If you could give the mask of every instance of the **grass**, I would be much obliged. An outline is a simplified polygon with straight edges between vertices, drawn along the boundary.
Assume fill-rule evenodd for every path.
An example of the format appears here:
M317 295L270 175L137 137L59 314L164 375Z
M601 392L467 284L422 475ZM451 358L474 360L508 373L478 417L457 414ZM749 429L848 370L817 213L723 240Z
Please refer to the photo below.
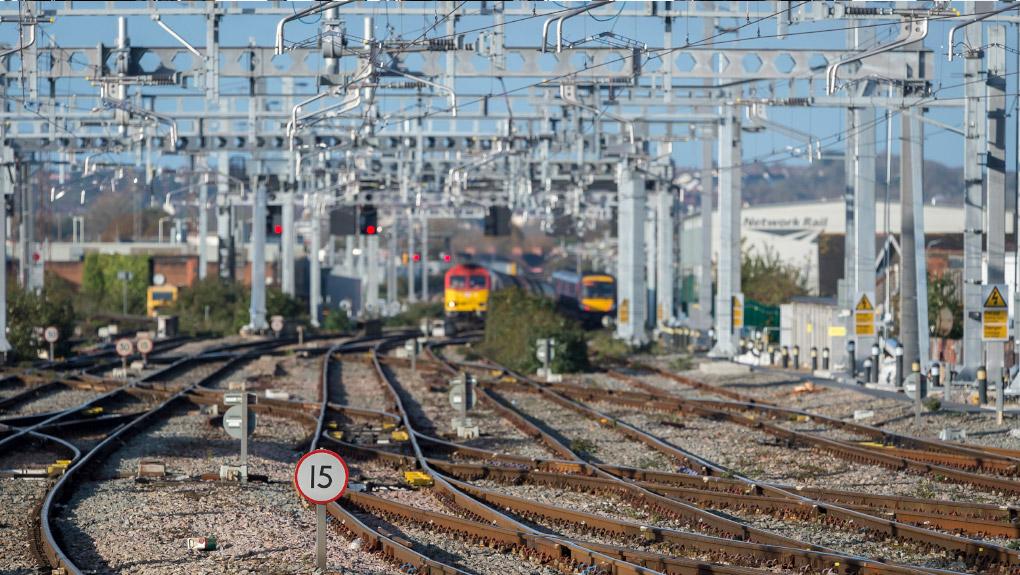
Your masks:
M571 441L569 446L572 451L576 453L584 453L590 455L594 455L597 446L592 441L585 439L575 439Z
M930 412L936 412L940 410L941 406L941 402L938 398L932 397L928 397L923 399L922 403L926 409Z
M624 342L614 338L612 332L608 330L599 330L591 334L588 339L588 349L590 354L598 359L605 361L623 362L632 354L633 350Z
M692 360L691 356L683 355L685 356L679 356L672 360L669 365L670 369L675 372L692 370L694 366L693 358Z

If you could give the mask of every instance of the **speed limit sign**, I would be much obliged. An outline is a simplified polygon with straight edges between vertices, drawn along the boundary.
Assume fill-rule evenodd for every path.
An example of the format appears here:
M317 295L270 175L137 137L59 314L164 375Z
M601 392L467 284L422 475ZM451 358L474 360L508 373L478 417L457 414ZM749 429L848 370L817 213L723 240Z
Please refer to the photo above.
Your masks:
M343 459L335 452L324 449L317 449L305 454L299 461L294 472L293 483L299 494L316 507L316 567L321 570L326 570L326 504L338 500L347 487L349 471Z
M347 487L349 473L346 464L338 454L332 451L324 449L317 449L306 454L300 459L295 470L294 479L294 484L300 495L313 504L323 505L338 500Z
M122 357L128 357L134 353L134 344L130 339L126 338L118 339L115 345L115 349L117 354Z
M53 326L45 327L44 334L44 340L49 343L55 343L59 338L59 331L57 327Z
M153 340L147 337L143 337L138 339L137 344L137 348L140 354L146 355L152 352L154 347Z

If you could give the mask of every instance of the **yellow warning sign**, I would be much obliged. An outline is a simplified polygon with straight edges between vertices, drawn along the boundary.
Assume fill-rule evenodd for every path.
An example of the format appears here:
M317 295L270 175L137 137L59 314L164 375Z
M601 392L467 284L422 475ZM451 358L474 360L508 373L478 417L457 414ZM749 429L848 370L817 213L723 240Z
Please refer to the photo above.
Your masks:
M992 287L991 291L985 299L983 307L988 308L993 308L1006 309L1008 306L997 285Z
M621 323L628 323L629 319L629 299L623 299L620 303L618 311L618 321Z
M874 308L867 294L862 294L856 306L855 311L873 311Z
M744 325L744 305L743 294L735 294L732 298L732 325L734 329L741 329Z
M872 303L873 295L869 293L861 293L857 301L854 311L854 334L858 336L875 336L877 332L876 329L875 318L876 314Z
M845 326L839 325L841 326L829 326L828 331L828 337L844 337L848 334Z
M1001 284L985 285L984 290L982 321L982 340L987 341L1007 341L1009 334L1009 325L1008 304L1004 294L1008 293L1006 285Z

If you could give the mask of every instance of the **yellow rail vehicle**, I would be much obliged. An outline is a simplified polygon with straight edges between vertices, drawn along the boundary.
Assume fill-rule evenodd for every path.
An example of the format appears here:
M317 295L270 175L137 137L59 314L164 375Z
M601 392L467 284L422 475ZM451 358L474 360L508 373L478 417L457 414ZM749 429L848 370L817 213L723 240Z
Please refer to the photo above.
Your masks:
M573 271L559 270L552 275L552 283L557 305L563 312L578 319L587 327L596 327L603 323L615 313L616 305L616 293L615 278L611 275L599 273L587 273L579 274Z

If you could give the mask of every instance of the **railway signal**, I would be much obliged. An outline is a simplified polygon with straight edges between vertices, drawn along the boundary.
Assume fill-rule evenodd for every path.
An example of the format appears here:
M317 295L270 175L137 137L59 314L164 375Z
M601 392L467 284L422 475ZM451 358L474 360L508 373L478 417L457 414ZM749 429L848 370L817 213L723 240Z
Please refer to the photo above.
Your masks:
M293 479L294 486L300 495L316 507L316 569L326 570L326 505L337 500L342 496L348 485L349 472L345 462L337 453L324 449L317 449L304 455L297 464Z
M477 426L471 426L466 413L475 406L477 399L474 389L476 382L472 375L465 372L462 376L451 381L448 395L450 406L458 411L459 416L453 420L453 426L457 431L458 437L462 439L472 439L478 437L479 431Z
M551 363L555 357L555 348L556 340L551 338L541 338L536 340L536 357L542 364L542 374L549 382L552 376L551 369Z
M249 403L257 403L257 396L246 391L242 382L242 388L240 392L230 392L224 394L224 404L231 406L223 416L222 425L225 432L234 439L240 439L241 444L240 459L240 478L242 483L246 483L248 476L248 438L255 430L257 423L257 415L248 408Z
M361 207L359 211L359 230L362 235L375 235L379 232L378 223L378 213L376 207L373 205L367 205Z

